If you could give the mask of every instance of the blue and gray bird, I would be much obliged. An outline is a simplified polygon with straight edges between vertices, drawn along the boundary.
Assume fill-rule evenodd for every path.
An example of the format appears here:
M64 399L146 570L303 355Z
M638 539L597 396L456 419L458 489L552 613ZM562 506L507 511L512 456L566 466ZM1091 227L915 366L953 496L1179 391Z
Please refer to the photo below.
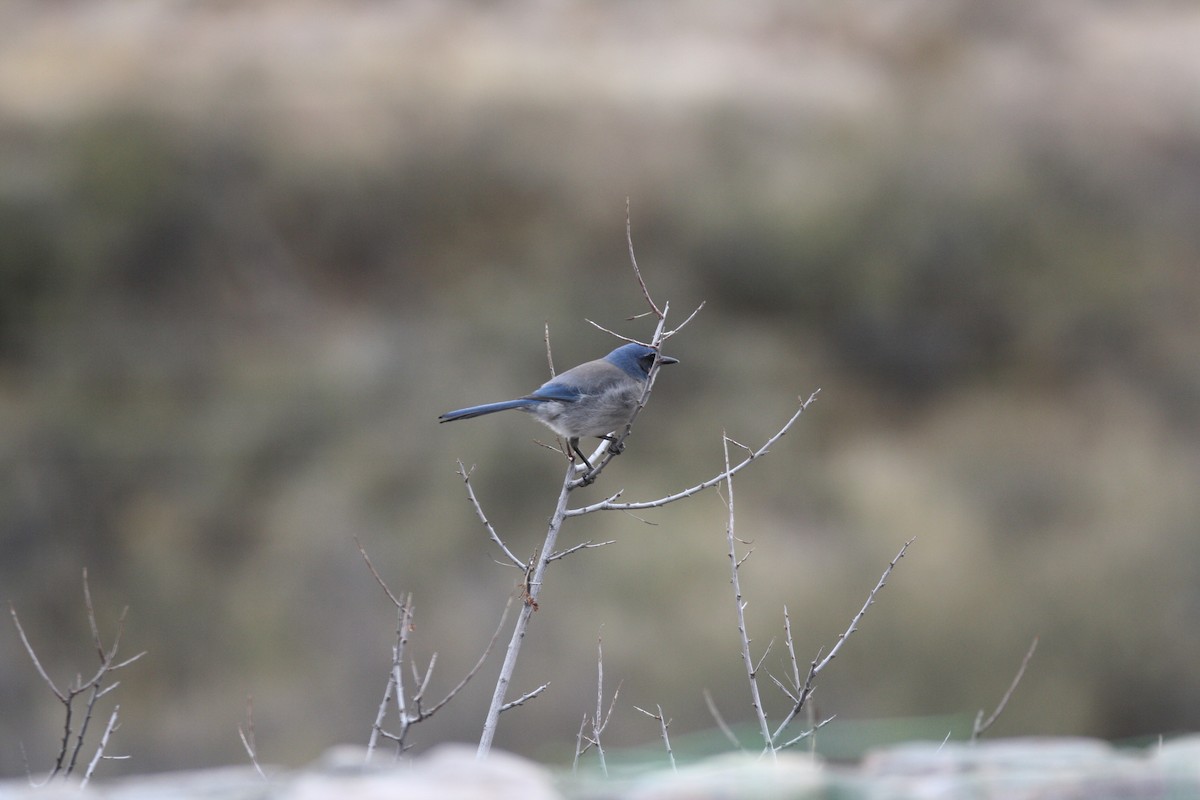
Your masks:
M629 421L642 395L656 356L660 365L679 363L677 359L660 355L652 348L635 342L617 348L603 358L582 364L559 374L528 395L512 400L470 407L442 414L438 419L443 422L465 419L510 409L519 409L528 412L567 441L590 471L593 467L579 447L580 437L596 437L615 442L611 434Z

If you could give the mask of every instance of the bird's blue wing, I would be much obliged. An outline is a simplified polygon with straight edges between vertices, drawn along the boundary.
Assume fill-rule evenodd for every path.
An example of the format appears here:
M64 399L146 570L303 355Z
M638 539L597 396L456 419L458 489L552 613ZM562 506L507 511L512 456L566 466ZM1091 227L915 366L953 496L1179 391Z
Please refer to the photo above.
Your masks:
M547 401L554 400L565 402L575 402L583 393L578 386L552 381L545 384L526 397L532 399Z

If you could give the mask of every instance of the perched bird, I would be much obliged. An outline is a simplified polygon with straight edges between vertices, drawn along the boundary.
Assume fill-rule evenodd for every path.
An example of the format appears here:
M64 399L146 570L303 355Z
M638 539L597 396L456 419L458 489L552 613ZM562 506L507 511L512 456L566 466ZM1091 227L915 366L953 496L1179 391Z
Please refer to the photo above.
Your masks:
M603 358L582 364L559 374L528 395L512 400L470 407L442 414L438 419L443 422L470 418L514 408L526 411L568 441L570 447L591 471L593 467L579 447L579 438L591 436L615 442L611 434L629 421L643 393L652 366L657 358L660 364L678 364L678 359L660 355L652 348L636 343L629 343L617 348Z

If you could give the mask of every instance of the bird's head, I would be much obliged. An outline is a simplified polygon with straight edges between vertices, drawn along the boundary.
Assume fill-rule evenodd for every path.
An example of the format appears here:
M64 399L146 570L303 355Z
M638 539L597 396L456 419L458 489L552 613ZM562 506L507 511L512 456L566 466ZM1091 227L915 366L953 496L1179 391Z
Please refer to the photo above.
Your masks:
M660 365L679 363L677 359L663 355L658 355L654 349L638 343L629 343L614 350L606 356L604 360L620 368L631 376L640 380L646 380L657 355Z

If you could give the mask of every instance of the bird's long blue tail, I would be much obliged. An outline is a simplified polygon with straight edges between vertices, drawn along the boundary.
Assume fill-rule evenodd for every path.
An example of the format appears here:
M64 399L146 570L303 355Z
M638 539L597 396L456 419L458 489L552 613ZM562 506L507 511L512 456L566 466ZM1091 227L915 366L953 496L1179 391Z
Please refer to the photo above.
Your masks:
M521 398L513 400L475 406L448 412L443 414L438 417L439 422L444 422L470 418L515 408L522 408L536 405L543 401L527 398Z

